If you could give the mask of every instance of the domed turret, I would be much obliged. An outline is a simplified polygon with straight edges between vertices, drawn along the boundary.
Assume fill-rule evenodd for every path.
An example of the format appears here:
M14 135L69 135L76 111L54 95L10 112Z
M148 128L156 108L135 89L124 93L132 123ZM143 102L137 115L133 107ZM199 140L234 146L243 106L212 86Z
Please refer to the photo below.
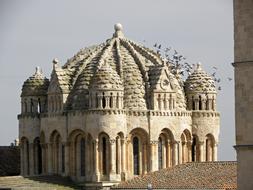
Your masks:
M21 97L22 105L22 113L31 113L44 112L45 110L46 101L47 91L49 84L49 80L43 76L43 75L39 67L36 67L36 69L35 74L28 78L24 83L22 89Z
M187 97L188 104L187 106L189 110L216 110L216 104L215 106L216 96L217 92L216 91L214 80L201 68L201 64L199 62L194 72L186 79L185 84L185 90Z
M123 87L122 82L117 72L112 69L109 64L105 61L103 65L97 71L93 77L91 81L90 88L90 107L92 108L101 109L105 108L122 109L123 107Z

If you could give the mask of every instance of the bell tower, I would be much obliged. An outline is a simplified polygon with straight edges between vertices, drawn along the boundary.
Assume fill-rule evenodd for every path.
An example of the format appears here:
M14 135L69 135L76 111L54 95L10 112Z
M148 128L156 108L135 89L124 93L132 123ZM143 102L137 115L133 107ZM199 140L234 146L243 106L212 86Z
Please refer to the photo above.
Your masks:
M235 148L237 152L237 159L238 163L237 176L238 190L249 190L253 189L253 182L252 178L253 174L253 0L234 0L234 60L235 90L235 111L236 133L236 144Z

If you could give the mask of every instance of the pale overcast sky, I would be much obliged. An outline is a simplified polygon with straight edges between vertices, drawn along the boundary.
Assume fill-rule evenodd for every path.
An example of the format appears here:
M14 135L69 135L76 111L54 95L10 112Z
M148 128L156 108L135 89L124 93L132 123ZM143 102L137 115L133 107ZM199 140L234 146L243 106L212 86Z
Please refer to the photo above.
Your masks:
M65 0L0 0L0 85L1 89L0 102L1 107L0 118L0 145L9 145L18 135L18 125L17 116L20 112L20 95L23 82L34 73L36 66L40 66L48 78L50 76L53 58L57 57L62 65L81 48L100 43L111 37L114 31L113 27L115 23L119 22L123 25L125 37L142 44L145 39L145 44L150 47L157 42L164 46L173 47L186 57L190 63L202 62L204 69L211 73L213 65L218 68L218 74L222 80L222 89L218 96L218 108L221 113L221 129L218 156L218 160L235 160L235 151L232 147L235 143L234 108L234 83L228 81L227 77L233 77L233 68L231 64L233 60L233 29L232 0L110 0L101 1L97 0L86 1L82 0L69 1Z

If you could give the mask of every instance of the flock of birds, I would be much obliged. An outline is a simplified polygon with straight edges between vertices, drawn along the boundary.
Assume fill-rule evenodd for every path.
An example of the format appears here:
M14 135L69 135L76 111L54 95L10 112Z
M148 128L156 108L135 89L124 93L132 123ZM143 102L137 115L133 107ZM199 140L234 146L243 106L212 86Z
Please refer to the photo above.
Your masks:
M196 65L195 64L191 64L187 62L185 57L178 53L178 51L174 50L170 47L169 48L167 47L163 49L161 44L154 43L156 44L153 45L156 50L156 53L162 57L165 57L165 60L168 65L171 69L173 73L177 76L182 76L180 77L184 78L190 75L196 67ZM220 83L221 85L221 78L217 76L218 68L214 66L212 67L213 71L213 74L212 72L211 76L218 87L216 88L220 91L222 89ZM228 82L234 80L230 77L227 77ZM199 85L203 85L200 80Z

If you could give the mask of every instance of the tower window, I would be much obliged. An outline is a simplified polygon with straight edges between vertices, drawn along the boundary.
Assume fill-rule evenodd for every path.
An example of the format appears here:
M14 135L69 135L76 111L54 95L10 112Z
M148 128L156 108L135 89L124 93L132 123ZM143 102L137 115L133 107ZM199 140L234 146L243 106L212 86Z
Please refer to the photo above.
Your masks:
M136 137L134 137L133 140L133 154L134 166L133 170L134 168L134 175L138 175L140 174L139 167L139 139Z

